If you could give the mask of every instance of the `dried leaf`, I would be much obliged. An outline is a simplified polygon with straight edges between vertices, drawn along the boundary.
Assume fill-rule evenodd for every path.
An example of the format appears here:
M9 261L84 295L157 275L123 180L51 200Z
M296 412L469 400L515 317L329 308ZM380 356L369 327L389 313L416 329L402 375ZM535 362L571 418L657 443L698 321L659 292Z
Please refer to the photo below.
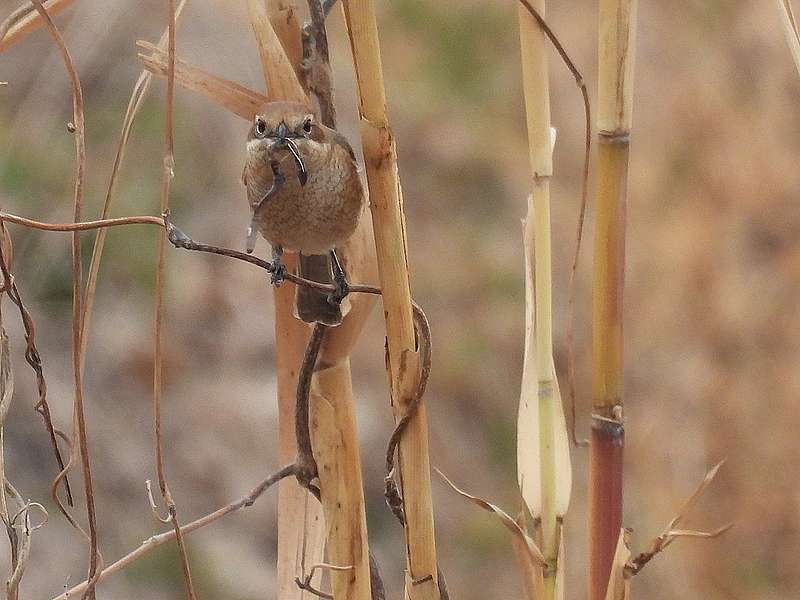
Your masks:
M519 525L515 520L499 507L481 498L472 495L460 489L438 469L436 469L437 473L460 495L474 504L487 511L495 514L505 526L517 539L523 543L530 559L535 564L542 566L545 564L544 558L541 552L533 540Z
M630 577L626 568L631 555L630 547L629 543L630 539L630 531L624 528L621 528L615 554L613 559L609 581L606 593L605 600L627 600L630 596Z

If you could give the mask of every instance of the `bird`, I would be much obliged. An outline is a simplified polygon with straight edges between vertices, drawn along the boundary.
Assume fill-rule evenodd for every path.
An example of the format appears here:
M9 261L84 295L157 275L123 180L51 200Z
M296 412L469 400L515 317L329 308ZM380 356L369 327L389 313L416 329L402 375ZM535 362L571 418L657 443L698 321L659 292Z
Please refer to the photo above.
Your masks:
M296 314L302 321L333 326L340 324L343 318L341 301L347 293L347 279L335 250L354 234L365 206L365 195L356 157L347 139L337 131L320 123L307 106L296 102L274 101L265 104L256 114L247 138L247 155L243 176L252 217L247 239L247 252L253 252L258 232L272 245L273 283L279 286L286 272L281 259L284 251L299 253L298 275L323 283L335 283L336 291L330 294L302 285L298 286L296 297Z

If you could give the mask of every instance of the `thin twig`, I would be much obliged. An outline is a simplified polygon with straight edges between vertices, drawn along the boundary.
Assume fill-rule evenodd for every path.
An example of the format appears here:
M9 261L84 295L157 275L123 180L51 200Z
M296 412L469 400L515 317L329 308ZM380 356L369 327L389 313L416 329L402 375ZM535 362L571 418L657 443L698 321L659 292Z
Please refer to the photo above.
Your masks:
M180 558L188 600L196 600L187 550L178 519L176 505L168 485L164 461L161 427L161 408L163 384L163 294L165 275L166 231L161 231L158 237L158 260L156 270L155 296L154 385L153 405L154 409L154 436L156 469L160 492L167 509L174 530ZM169 210L170 185L174 174L174 151L173 128L175 79L176 27L176 0L168 0L168 58L165 131L162 180L160 206L162 214L167 214Z
M82 389L81 359L82 303L82 276L80 232L74 231L72 241L72 327L74 398L74 419L83 474L89 529L90 555L89 584L84 595L89 600L94 600L95 596L94 587L102 559L99 555L96 518ZM81 220L86 155L85 150L85 132L82 91L80 80L69 52L59 31L54 24L43 5L42 0L31 0L47 27L62 57L72 85L73 117L76 154L73 221L77 222Z
M417 386L404 415L397 423L388 443L386 454L385 496L386 502L392 512L401 524L405 526L402 495L394 478L394 458L402 436L408 425L416 413L421 402L429 379L431 367L431 334L430 325L424 312L417 304L412 302L414 324L417 341L417 348L420 355L420 368Z
M41 357L35 344L35 324L21 297L15 280L10 268L12 241L0 217L0 234L4 238L0 243L0 267L3 277L3 290L17 307L21 316L26 344L25 357L26 361L35 373L38 393L38 399L33 408L41 415L47 430L60 472L65 472L65 465L57 442L56 431L53 424L47 396L47 387ZM64 482L68 505L73 507L73 499L69 482L65 475ZM9 256L4 256L3 242L7 242Z
M318 590L311 585L311 581L313 578L315 571L319 570L346 571L353 570L353 566L338 566L325 563L322 563L313 565L303 579L296 577L295 580L296 585L301 589L309 592L321 598L328 600L333 600L333 595Z
M6 221L27 227L40 230L66 232L83 231L125 225L143 224L156 225L161 227L165 227L163 217L149 216L150 215L123 217L71 223L47 223L26 218L4 212L0 212L0 222Z
M709 485L713 482L719 470L725 461L723 460L708 471L703 479L690 497L686 500L673 519L669 522L660 535L652 541L648 549L629 561L625 568L627 577L637 575L654 557L665 549L678 538L714 538L722 534L732 527L734 523L729 523L711 531L703 531L679 529L678 525L682 522Z
M295 465L291 464L284 467L261 482L242 498L180 527L181 534L185 535L210 524L229 514L250 506L269 488L284 478L295 474ZM175 539L176 533L174 529L151 537L146 540L138 547L99 572L98 582L111 575L123 569L153 549L169 541ZM51 600L68 600L86 590L88 582L84 581Z

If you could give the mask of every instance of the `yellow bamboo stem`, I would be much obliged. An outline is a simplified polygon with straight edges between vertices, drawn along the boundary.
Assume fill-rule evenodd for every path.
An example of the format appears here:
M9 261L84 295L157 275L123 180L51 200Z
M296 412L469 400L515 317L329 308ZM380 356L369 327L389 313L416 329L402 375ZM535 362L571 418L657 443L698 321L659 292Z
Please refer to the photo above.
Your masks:
M361 133L365 159L388 343L388 353L393 408L396 420L402 417L407 409L416 380L418 362L413 325L404 220L396 159L396 147L388 123L375 10L372 0L347 0L344 5L360 96ZM438 600L439 596L431 490L426 409L422 404L400 441L399 461L406 519L406 549L408 572L406 595L413 600Z
M543 598L550 600L555 599L559 568L560 527L558 519L566 509L566 505L559 506L558 477L571 477L569 472L557 473L557 427L562 426L560 416L560 402L553 364L552 313L552 275L550 197L550 181L553 173L547 52L545 35L532 15L521 6L519 12L521 52L533 187L529 200L524 232L527 270L535 266L535 279L530 272L526 278L527 285L534 284L533 306L527 306L529 324L534 324L533 343L526 342L526 370L535 369L538 407L538 443L539 473L535 481L540 487L538 496L541 521L542 550L546 563L543 575ZM544 17L545 0L533 0L532 5ZM532 377L528 376L524 384L533 385ZM525 444L526 440L520 439L518 444Z
M625 224L629 146L632 112L635 26L637 0L601 0L599 8L598 174L594 258L593 309L593 379L592 392L593 414L590 466L589 523L589 600L604 600L606 594L622 523L622 467L624 440L623 409L623 332L622 317L625 253Z

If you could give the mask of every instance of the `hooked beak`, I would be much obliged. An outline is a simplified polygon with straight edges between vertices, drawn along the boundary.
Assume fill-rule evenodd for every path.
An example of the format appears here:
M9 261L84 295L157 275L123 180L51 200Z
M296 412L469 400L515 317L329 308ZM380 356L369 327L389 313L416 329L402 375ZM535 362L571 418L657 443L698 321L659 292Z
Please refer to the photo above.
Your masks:
M289 135L289 130L285 123L281 122L278 126L275 132L276 134L278 147L285 147L289 149L298 167L298 178L302 186L306 184L308 177L306 166L295 141Z

